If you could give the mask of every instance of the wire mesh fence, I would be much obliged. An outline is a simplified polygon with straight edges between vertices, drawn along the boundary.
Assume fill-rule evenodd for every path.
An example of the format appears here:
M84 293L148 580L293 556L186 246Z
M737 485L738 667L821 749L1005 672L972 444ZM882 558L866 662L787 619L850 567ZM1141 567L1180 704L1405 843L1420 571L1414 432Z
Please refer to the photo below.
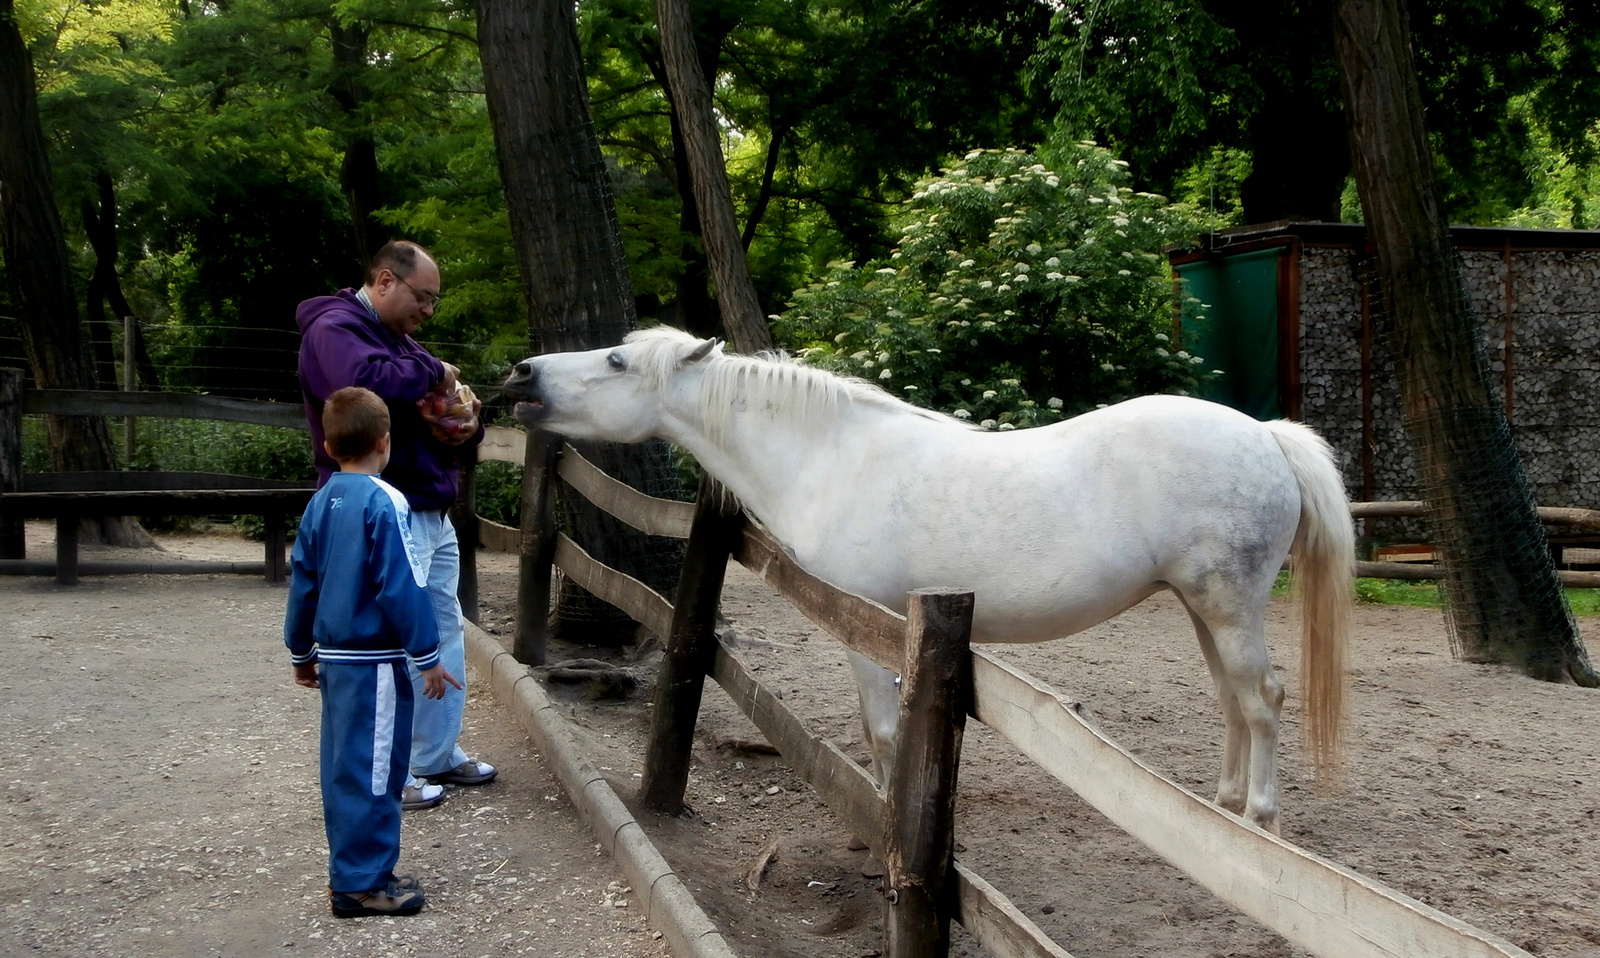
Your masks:
M1460 254L1452 249L1415 274L1452 277L1452 287L1440 291L1450 304L1449 315L1421 315L1418 301L1384 288L1375 256L1363 256L1356 264L1357 277L1374 292L1369 301L1374 327L1396 361L1403 421L1417 460L1419 485L1428 506L1428 538L1443 561L1444 576L1440 584L1453 652L1466 660L1514 662L1537 674L1557 675L1566 661L1582 658L1575 624L1537 516L1534 493L1512 434L1503 401L1492 389L1482 321L1462 277L1466 273Z

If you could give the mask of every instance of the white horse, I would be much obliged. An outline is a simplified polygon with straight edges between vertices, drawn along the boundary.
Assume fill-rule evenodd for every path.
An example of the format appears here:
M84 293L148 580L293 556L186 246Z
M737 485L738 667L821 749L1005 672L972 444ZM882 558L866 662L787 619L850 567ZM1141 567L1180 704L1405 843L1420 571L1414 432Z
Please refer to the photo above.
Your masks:
M1321 771L1332 770L1338 761L1343 703L1345 627L1353 557L1352 528L1343 486L1327 445L1308 428L1288 422L1259 422L1229 408L1192 398L1154 396L1117 404L1047 427L995 433L907 404L872 385L776 358L725 355L719 345L667 327L634 332L617 348L536 356L518 364L504 387L522 424L576 438L636 442L659 437L687 449L814 575L903 613L908 589L955 586L975 592L974 641L1032 642L1063 637L1110 618L1157 592L1171 588L1191 614L1220 701L1227 731L1216 804L1276 832L1279 812L1276 757L1283 690L1269 662L1262 619L1276 576L1289 554L1303 600L1302 678L1306 689L1306 741ZM892 766L898 691L892 674L852 651L867 736L880 782Z

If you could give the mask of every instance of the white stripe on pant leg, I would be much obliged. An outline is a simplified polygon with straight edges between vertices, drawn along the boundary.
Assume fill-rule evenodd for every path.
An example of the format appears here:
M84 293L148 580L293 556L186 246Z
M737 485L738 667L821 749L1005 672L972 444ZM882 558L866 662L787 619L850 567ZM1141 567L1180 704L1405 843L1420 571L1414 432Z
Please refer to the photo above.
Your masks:
M382 663L376 668L375 709L371 791L372 796L380 796L388 792L397 698L393 666L389 663Z

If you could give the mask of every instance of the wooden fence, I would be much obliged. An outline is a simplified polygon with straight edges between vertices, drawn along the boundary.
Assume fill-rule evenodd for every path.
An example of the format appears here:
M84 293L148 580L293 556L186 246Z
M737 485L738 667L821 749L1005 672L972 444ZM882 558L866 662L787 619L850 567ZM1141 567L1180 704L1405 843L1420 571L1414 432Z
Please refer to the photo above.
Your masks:
M269 582L283 582L287 579L286 530L288 516L300 514L314 492L315 484L219 474L155 472L22 473L22 415L121 416L130 422L139 417L206 419L305 429L303 413L297 406L194 395L84 390L24 390L21 370L0 369L0 573L53 575L60 584L75 584L79 574L175 573L262 573ZM210 515L214 514L258 514L264 519L264 557L262 563L202 562L135 563L122 561L78 562L78 525L82 518L127 515ZM56 521L56 560L52 563L26 561L24 519L53 517Z
M658 809L681 807L704 675L710 674L849 829L868 839L885 861L885 954L890 958L946 954L949 920L959 921L989 954L1002 958L1068 956L999 892L952 858L954 785L964 720L968 714L992 728L1117 824L1219 897L1315 955L1343 958L1527 958L1517 947L1260 830L1169 781L1085 723L1072 703L1025 674L969 646L971 595L913 592L907 617L810 576L756 523L733 510L710 482L694 504L651 499L606 476L552 436L536 434L518 448L513 440L488 446L525 461L524 525L520 535L523 583L545 583L520 598L545 603L519 611L518 657L543 663L542 635L532 623L546 615L551 566L668 639L658 683L640 798ZM757 574L821 628L871 659L902 674L900 753L888 795L833 743L814 734L716 638L713 628L726 562L731 558ZM688 538L687 559L673 601L597 561L555 530L550 503L557 479L638 529Z

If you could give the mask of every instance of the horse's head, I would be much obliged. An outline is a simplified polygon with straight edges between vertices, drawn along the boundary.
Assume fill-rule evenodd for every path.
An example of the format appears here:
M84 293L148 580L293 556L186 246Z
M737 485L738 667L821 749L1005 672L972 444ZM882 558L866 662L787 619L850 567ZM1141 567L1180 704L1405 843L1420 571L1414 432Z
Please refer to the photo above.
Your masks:
M717 340L701 340L673 328L657 327L630 334L622 345L596 350L547 354L526 359L515 366L503 389L505 397L516 400L514 415L526 428L553 431L572 438L632 442L661 437L663 396L681 370L721 353Z

